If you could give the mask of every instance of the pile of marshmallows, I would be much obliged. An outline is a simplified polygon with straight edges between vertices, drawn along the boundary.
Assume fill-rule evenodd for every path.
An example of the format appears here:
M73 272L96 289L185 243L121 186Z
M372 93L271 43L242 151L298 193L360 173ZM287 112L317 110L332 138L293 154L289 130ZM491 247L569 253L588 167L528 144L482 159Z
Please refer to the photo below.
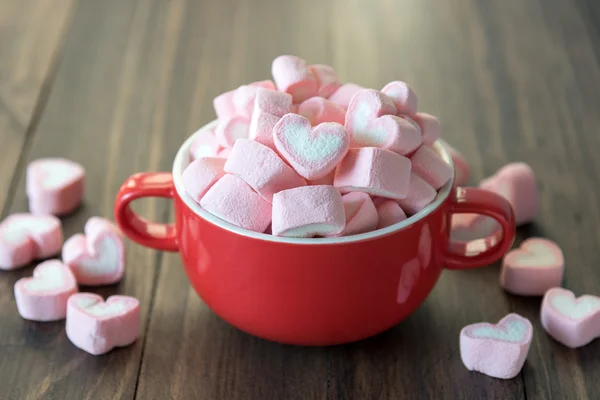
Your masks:
M289 237L332 237L359 234L395 224L420 211L433 201L439 189L452 178L452 169L431 146L440 138L440 123L434 116L417 111L417 97L406 83L398 81L389 83L381 90L366 89L351 83L342 85L332 67L325 65L309 65L298 57L285 55L274 59L272 66L273 81L256 82L219 95L213 100L218 122L214 131L200 132L191 149L193 160L183 172L183 182L187 194L208 212L236 226L254 231Z
M66 319L66 333L71 342L80 348L94 355L106 353L115 347L125 346L134 342L139 335L139 300L128 296L111 296L105 302L102 297L92 293L78 293L78 285L95 286L114 284L122 279L125 271L125 248L122 234L113 223L103 218L91 217L84 226L84 234L75 234L64 243L61 221L57 217L71 213L79 207L83 198L85 172L82 166L72 161L58 158L47 158L33 161L27 167L26 187L30 212L13 214L0 223L0 270L15 270L26 266L36 260L46 260L35 267L32 277L22 278L15 283L14 292L18 312L25 319L35 321L54 321ZM48 259L62 252L62 260Z

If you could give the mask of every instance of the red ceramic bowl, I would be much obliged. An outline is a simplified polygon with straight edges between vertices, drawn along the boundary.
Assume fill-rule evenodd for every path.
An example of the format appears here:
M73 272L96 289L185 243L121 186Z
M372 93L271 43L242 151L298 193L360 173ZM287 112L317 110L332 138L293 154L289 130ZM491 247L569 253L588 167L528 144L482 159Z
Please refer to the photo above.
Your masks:
M502 197L482 189L454 187L452 180L444 186L433 203L419 213L400 223L373 232L340 238L312 239L283 238L241 229L209 214L184 193L181 175L189 161L189 149L195 137L205 132L214 122L188 139L179 150L175 159L172 172L142 173L131 176L122 186L116 198L115 217L120 228L132 240L152 248L180 253L189 280L200 297L214 312L234 326L248 333L277 342L304 345L329 345L351 342L377 334L399 323L420 306L433 288L443 269L466 269L487 265L501 258L513 243L515 230L513 210ZM452 252L449 242L449 222L453 213L484 214L497 220L504 232L499 240L483 239L471 247L469 256ZM175 224L163 224L146 221L132 211L128 204L133 200L145 197L171 198L174 202ZM441 145L436 144L436 148L448 163L452 161Z

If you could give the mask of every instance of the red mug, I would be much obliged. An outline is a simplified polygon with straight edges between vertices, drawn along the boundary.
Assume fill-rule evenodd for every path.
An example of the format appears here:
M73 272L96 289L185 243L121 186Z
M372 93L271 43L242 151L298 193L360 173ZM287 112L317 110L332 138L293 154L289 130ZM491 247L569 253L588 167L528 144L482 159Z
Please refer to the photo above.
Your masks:
M397 224L368 233L338 238L286 238L248 231L229 224L205 211L184 193L181 174L189 162L189 150L194 138L213 127L214 121L190 137L179 149L171 172L139 173L125 180L116 198L114 213L119 227L131 240L152 248L180 253L187 276L198 295L215 313L232 325L250 334L277 342L302 345L329 345L347 343L373 336L396 325L422 304L435 285L443 269L469 269L493 263L506 253L514 242L515 224L513 212L508 202L500 196L482 189L455 187L451 180L439 192L434 202L417 214ZM451 216L456 213L482 214L494 218L502 228L504 234L479 240L460 254L455 252L457 247L449 245L449 225ZM133 200L146 197L170 198L174 201L175 224L151 223L134 213L128 204ZM448 163L453 164L443 146L438 143L434 146Z

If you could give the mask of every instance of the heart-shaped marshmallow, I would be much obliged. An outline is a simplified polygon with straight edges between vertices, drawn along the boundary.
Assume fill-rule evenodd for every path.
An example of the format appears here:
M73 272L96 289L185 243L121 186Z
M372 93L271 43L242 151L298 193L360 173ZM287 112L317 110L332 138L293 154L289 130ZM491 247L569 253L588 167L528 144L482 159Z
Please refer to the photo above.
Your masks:
M553 287L560 286L563 278L564 268L564 259L563 254L559 246L553 242L549 240L541 238L530 238L522 243L520 249L515 249L506 254L503 260L502 268L499 281L501 286L508 292L519 295L524 295L541 296L549 289Z
M318 92L318 96L327 98L335 92L339 88L341 84L336 72L330 65L316 64L309 66L310 71L312 72L316 79L319 87Z
M294 103L300 103L309 98L317 95L319 87L318 81L309 68L305 60L291 55L282 55L273 60L272 67L272 73L276 86L280 91L288 93L292 96Z
M391 98L399 114L404 114L410 116L414 116L417 112L418 100L416 95L412 90L407 83L400 81L394 81L387 84L382 90L382 92Z
M63 262L70 267L79 284L92 286L112 284L121 280L125 270L125 248L123 238L118 228L108 220L97 217L92 217L86 223L84 229L85 234L77 234L66 240L62 253Z
M68 298L78 290L75 278L70 269L58 260L48 260L38 265L33 272L33 277L22 278L15 283L14 289L16 304L20 315L25 319L37 321L52 321L64 319L66 315L67 305Z
M26 186L26 190L29 201L29 207L32 214L45 214L64 215L69 213L76 209L80 204L83 199L85 171L81 165L72 161L60 158L44 158L33 161L27 166Z
M59 253L63 243L63 235L60 220L52 215L34 215L23 213L9 215L0 225L0 269L9 270L25 266L35 259L44 259Z
M78 293L68 298L67 310L66 333L71 342L79 348L93 355L98 355L106 353L115 347L121 347L129 345L135 341L139 334L139 315L140 305L138 299L127 296L111 296L104 302L101 296L90 293Z
M462 360L467 369L480 372L493 377L504 379L509 379L515 377L523 366L529 350L533 335L533 329L530 321L517 314L512 313L501 319L496 325L487 323L478 323L467 326L462 329L460 335L460 351Z
M589 295L584 295L576 299L572 291L557 287L548 290L544 296L541 309L541 321L544 328L554 339L569 347L574 348L583 346L600 336L600 297Z
M322 123L313 129L309 120L302 116L295 114L287 114L274 126L273 133L275 145L279 152L300 175L307 179L319 179L329 174L344 157L348 150L350 140L348 134L342 125L335 123Z
M405 155L412 152L420 146L422 142L421 132L417 124L407 119L396 116L396 108L391 99L381 92L369 88L358 92L351 100L346 115L345 126L351 137L353 147L378 147L387 149L402 155Z

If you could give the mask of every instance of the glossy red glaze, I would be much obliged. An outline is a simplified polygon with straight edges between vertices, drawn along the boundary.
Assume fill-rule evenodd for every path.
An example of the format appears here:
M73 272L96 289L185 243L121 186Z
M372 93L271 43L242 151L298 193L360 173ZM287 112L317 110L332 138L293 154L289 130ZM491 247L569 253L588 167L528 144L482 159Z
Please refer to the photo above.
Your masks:
M180 252L187 275L197 293L214 312L233 325L253 335L279 342L304 345L328 345L346 343L369 337L396 325L421 305L436 283L444 266L453 269L473 268L491 263L507 252L514 240L515 223L512 209L502 197L482 189L468 188L453 188L451 194L432 212L411 224L387 235L355 242L330 244L273 242L243 235L212 223L200 216L184 202L173 186L170 173L143 173L132 176L125 182L116 198L115 219L128 238L149 247ZM472 257L449 252L449 224L452 213L481 213L497 219L504 230L503 238L495 245ZM146 196L173 197L175 210L175 226L152 223L144 220L130 210L129 201Z

